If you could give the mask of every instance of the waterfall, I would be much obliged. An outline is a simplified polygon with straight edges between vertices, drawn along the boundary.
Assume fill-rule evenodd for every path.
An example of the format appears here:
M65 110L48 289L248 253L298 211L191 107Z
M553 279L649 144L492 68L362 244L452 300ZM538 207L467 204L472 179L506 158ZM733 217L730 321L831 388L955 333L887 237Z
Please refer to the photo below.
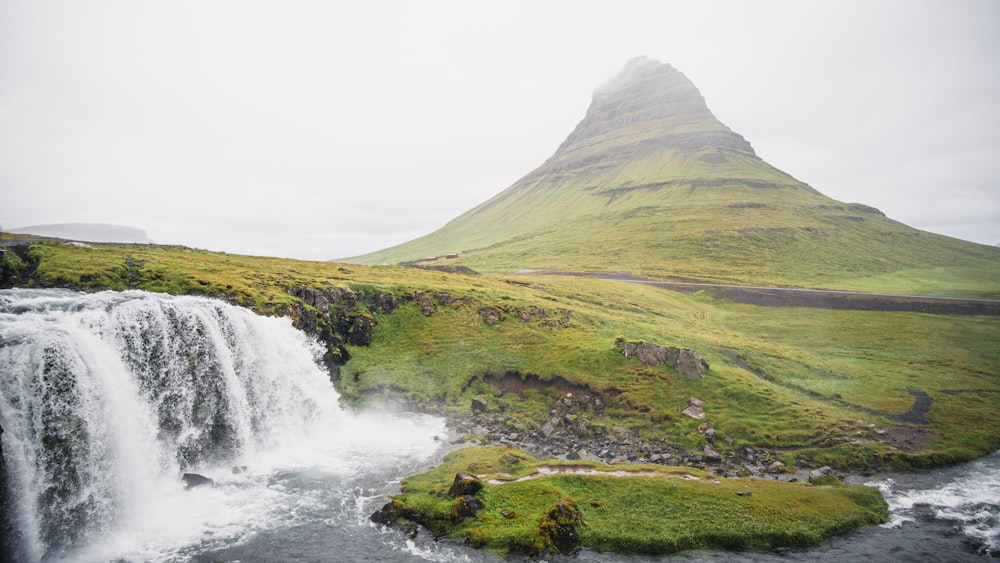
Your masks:
M342 428L348 415L338 406L338 396L318 362L320 348L283 318L269 318L207 298L153 294L135 291L88 294L50 290L9 290L0 292L0 436L10 504L6 509L12 555L25 560L59 559L104 539L123 527L134 527L160 518L164 501L186 503L180 476L186 472L221 472L246 465L265 466L278 457L284 463L309 465L318 451L332 459L345 444L323 444L323 436ZM433 432L423 431L419 438L428 440ZM352 430L353 439L367 440Z

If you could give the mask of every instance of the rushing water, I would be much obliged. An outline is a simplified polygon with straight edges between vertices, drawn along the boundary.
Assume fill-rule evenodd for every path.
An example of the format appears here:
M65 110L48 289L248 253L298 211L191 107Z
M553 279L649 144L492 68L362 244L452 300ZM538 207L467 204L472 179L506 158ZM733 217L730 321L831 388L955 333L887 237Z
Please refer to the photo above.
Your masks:
M26 561L239 561L243 563L281 561L498 561L493 555L420 534L413 540L369 522L367 517L398 489L400 478L439 461L446 430L440 418L402 413L351 413L339 408L338 396L317 361L320 349L285 319L267 318L209 299L133 292L86 294L48 290L0 290L0 419L3 459L12 498L6 516L14 527L13 558ZM857 531L815 549L759 553L694 552L666 558L631 558L585 551L556 561L740 561L813 560L952 561L979 560L1000 550L1000 454L962 466L928 473L885 476L870 483L882 488L893 511L890 524ZM186 489L181 475L194 472L214 479L214 485Z

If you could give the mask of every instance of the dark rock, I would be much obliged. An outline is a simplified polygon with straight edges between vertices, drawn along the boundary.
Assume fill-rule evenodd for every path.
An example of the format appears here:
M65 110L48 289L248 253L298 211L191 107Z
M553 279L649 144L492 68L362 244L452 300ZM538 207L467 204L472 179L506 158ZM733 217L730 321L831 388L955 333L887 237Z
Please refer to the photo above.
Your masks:
M214 480L199 474L193 473L186 473L181 476L186 485L186 489L202 486L214 486Z
M516 514L513 510L504 509L506 510L501 510L500 514L504 518L509 520L514 518Z
M480 498L468 495L457 497L452 505L451 516L452 523L457 523L466 518L471 517L475 517L477 513L485 507L485 504Z
M400 517L403 506L402 502L395 499L384 505L372 514L369 518L372 522L385 525L391 525Z
M471 409L473 413L482 413L486 412L487 408L487 403L485 399L479 398L473 398L471 402Z
M415 539L418 534L419 528L416 523L412 522L406 522L402 528L404 535L409 539Z
M516 464L520 462L520 458L516 456L509 454L503 454L502 458L501 458L503 462L507 464L512 465Z
M503 320L503 312L496 308L489 308L487 309L480 309L479 314L485 323L490 326L494 326Z
M475 495L483 488L484 484L479 478L471 474L464 472L458 472L447 494L454 497Z
M712 463L716 463L721 461L722 459L721 455L709 445L705 445L703 450L704 454L704 461Z

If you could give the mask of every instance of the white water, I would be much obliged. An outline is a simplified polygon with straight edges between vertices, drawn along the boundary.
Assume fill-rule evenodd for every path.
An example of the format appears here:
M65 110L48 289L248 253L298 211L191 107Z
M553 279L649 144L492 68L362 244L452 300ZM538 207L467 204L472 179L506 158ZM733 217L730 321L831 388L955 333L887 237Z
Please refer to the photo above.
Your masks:
M0 292L0 418L3 451L17 504L16 523L22 538L18 556L28 560L96 561L114 559L161 561L182 559L245 542L257 532L295 525L305 512L321 518L332 488L345 487L342 502L361 502L366 491L350 489L351 480L367 473L389 473L427 461L438 449L437 437L446 433L441 418L381 414L353 415L342 410L327 373L317 366L319 347L293 328L287 319L265 318L215 300L134 292L84 295L70 292L12 290ZM216 486L187 490L179 477L187 471L213 477ZM322 484L309 491L309 481Z
M880 488L890 507L891 519L885 526L891 528L902 528L921 519L932 519L952 523L963 535L976 540L981 544L980 551L984 553L1000 553L1000 452L960 466L927 473L896 475L870 484Z

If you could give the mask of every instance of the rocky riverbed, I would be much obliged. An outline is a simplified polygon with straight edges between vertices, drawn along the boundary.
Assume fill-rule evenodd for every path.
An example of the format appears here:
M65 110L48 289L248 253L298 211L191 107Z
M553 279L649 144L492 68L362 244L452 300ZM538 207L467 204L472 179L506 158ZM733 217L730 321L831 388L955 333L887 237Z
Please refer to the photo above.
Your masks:
M705 439L704 447L693 450L680 448L662 439L643 439L627 428L611 428L593 425L581 413L599 411L602 406L598 397L581 397L569 393L554 402L544 422L535 422L529 430L519 429L514 418L507 415L501 401L501 411L488 411L484 400L473 400L469 412L451 415L448 426L454 435L453 443L501 444L515 446L540 459L585 459L610 463L648 463L690 467L711 471L722 477L755 477L794 481L806 481L826 475L844 476L833 471L830 467L812 468L786 466L780 459L782 454L775 449L743 447L738 449L718 448L726 451L722 453L715 448L716 441L731 443L732 438L720 438L710 422L703 423L698 430ZM703 417L702 402L692 396L683 414L694 418Z

